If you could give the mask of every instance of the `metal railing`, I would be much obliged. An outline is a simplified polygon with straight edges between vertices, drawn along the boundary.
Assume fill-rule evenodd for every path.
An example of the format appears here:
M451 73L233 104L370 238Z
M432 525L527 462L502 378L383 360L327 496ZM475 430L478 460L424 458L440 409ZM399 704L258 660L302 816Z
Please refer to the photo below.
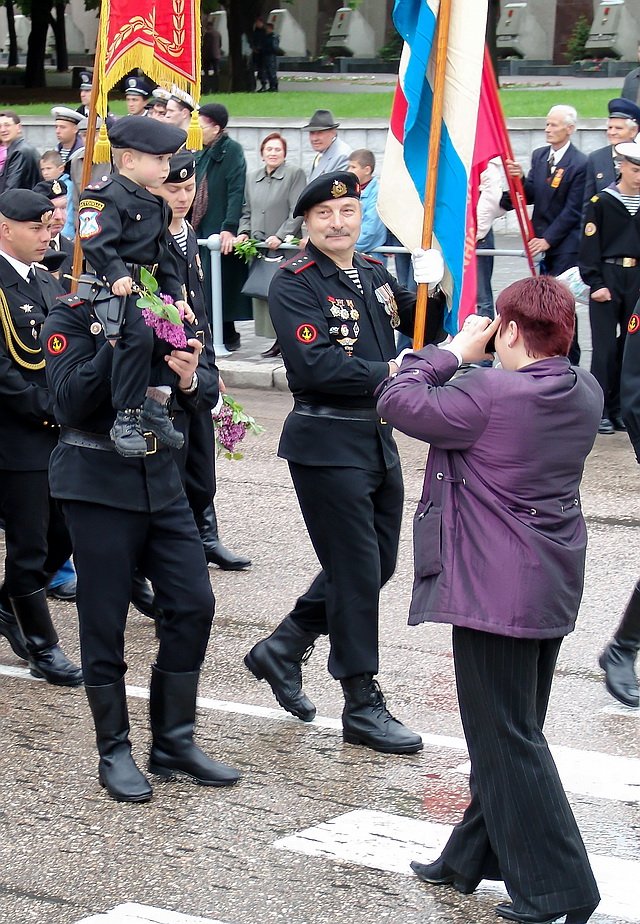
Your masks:
M224 344L223 328L222 280L221 276L222 264L219 234L213 234L205 239L198 239L198 245L207 248L210 252L212 317L211 322L213 344L217 356L230 355ZM525 249L495 249L484 249L476 251L477 256L491 256L528 257ZM372 253L389 254L406 254L411 252L406 248L395 246L384 246L375 249ZM277 250L298 251L300 246L293 244L281 244ZM257 243L257 248L267 250L266 245Z

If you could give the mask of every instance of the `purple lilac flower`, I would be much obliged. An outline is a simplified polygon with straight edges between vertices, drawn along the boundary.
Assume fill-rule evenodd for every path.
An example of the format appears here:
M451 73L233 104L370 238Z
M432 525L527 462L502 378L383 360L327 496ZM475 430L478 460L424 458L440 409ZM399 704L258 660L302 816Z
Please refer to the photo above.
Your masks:
M183 327L173 324L167 320L161 318L149 309L143 309L142 313L146 324L153 329L158 338L168 343L177 349L184 349L187 345L187 340Z

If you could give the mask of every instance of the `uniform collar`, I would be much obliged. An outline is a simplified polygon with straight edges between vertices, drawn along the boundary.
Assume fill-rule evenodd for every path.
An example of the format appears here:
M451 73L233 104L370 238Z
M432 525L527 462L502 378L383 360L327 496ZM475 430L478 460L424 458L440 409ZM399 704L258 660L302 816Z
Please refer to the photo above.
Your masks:
M112 177L112 182L118 182L127 191L143 198L148 198L158 199L150 191L126 177L120 174L117 174Z
M32 268L32 264L26 264L20 261L0 249L0 256L4 258L12 267L21 278L26 281L28 274Z
M310 242L308 242L306 249L311 258L314 260L322 272L324 276L328 276L339 271L340 269L332 259ZM353 258L353 266L359 270L370 270L371 266L361 255L356 252Z

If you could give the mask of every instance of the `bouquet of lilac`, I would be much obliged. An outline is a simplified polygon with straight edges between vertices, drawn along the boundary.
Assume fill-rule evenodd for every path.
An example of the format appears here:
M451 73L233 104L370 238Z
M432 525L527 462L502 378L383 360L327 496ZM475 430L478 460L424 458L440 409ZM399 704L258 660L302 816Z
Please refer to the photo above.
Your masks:
M218 455L224 454L227 459L240 461L243 457L243 453L237 450L237 445L244 440L247 431L257 435L263 432L264 428L257 423L254 418L246 414L242 406L226 393L222 395L223 401L222 406L218 414L213 416L216 440L218 447Z
M183 315L173 302L170 296L158 292L158 283L154 276L143 267L140 270L140 282L136 285L140 295L136 303L142 312L145 323L154 330L157 337L177 349L184 349L187 345L187 340L183 324Z

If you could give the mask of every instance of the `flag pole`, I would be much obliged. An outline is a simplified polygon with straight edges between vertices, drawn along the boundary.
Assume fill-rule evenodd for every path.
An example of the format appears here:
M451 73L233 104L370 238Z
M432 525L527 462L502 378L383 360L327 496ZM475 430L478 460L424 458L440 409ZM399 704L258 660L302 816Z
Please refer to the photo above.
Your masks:
M530 270L533 276L537 275L535 265L529 250L528 243L535 235L527 209L526 197L521 177L517 176L511 176L505 167L506 175L512 202L517 216ZM509 159L514 161L515 159L509 135L507 129L499 94L496 92L496 102L500 115L498 126L503 150ZM488 73L497 87L497 82L493 65L488 49L485 44L485 58L484 65L487 69Z
M88 186L91 173L96 134L96 115L98 92L98 64L101 53L101 38L102 30L101 25L102 17L108 15L108 3L102 2L101 7L94 60L92 86L89 105L88 123L86 132L80 191L81 192ZM81 271L82 253L79 235L76 231L74 242L71 291L75 293L77 286L77 280Z
M440 0L437 23L433 96L428 154L428 164L424 202L424 212L421 243L423 250L432 246L440 145L443 111L443 105L448 43L452 0ZM414 349L422 349L426 329L428 302L428 284L418 284L413 341Z

